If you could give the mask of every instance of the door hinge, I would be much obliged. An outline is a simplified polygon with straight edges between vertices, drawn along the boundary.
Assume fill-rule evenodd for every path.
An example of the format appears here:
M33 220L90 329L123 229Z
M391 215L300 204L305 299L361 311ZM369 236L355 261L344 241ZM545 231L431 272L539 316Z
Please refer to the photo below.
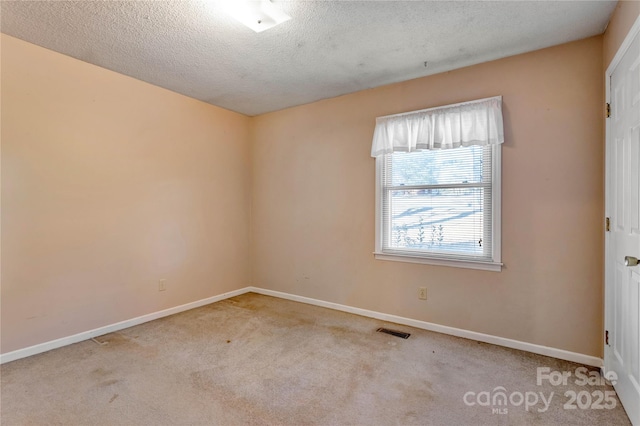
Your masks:
M605 230L606 232L610 232L610 219L611 218L607 217L605 219Z
M610 103L606 103L606 116L608 119L611 115L611 107Z
M609 333L607 329L605 332L605 344L608 345L609 345Z

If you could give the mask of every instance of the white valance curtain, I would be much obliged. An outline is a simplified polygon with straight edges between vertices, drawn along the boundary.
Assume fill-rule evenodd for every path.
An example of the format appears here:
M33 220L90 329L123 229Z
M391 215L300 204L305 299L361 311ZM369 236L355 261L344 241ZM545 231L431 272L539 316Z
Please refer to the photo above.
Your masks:
M482 146L500 144L504 142L504 136L502 110L502 97L498 96L479 100L377 118L372 147L371 155L375 157L392 152L406 152L436 149L446 149L476 145Z

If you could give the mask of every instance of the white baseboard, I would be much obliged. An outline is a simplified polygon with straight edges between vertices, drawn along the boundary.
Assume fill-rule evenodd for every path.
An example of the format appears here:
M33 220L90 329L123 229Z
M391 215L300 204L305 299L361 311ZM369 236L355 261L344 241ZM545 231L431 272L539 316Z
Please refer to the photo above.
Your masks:
M41 353L110 333L181 312L196 308L245 293L250 291L248 287L242 289L236 290L207 298L152 313L80 333L70 336L46 342L0 355L0 364L6 363L12 361Z
M399 324L459 337L525 351L596 367L603 367L603 360L597 357L544 346L526 342L490 335L413 319L373 311L291 294L249 286L250 291L261 294L332 309Z
M505 338L427 322L339 304L306 297L255 287L246 287L237 290L138 317L77 334L10 352L0 355L0 364L23 358L120 330L150 321L209 304L246 293L251 292L327 308L413 327L483 342L534 353L596 367L603 367L603 360L597 357Z

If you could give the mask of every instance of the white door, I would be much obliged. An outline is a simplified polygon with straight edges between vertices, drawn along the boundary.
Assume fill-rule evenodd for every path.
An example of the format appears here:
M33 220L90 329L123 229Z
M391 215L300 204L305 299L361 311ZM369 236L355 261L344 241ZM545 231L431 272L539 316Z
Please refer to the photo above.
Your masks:
M606 233L605 288L605 326L608 343L605 344L605 369L616 373L618 378L615 389L633 425L640 425L640 265L636 265L636 258L640 259L640 40L639 25L635 25L607 73L610 78L609 92L611 115L607 120L606 165L606 205L607 215L610 219L610 231Z

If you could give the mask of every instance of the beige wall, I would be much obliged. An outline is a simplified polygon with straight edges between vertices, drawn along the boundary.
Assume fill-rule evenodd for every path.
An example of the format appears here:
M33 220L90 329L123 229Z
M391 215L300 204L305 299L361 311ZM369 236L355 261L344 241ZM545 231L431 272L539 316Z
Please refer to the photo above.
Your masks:
M12 38L2 34L2 228L1 349L3 353L244 287L249 284L249 252L250 154L248 118ZM158 279L167 279L168 290L158 293Z
M621 44L625 38L634 23L640 15L640 0L624 1L619 1L607 27L604 35L603 48L603 52L604 66L606 70Z
M261 287L601 357L602 312L603 110L602 36L589 39L424 78L378 88L260 116L253 119L252 180L253 284ZM374 161L369 155L375 117L383 115L493 96L504 95L505 141L503 152L503 260L506 266L501 273L374 260ZM417 287L428 286L428 301L417 300Z

